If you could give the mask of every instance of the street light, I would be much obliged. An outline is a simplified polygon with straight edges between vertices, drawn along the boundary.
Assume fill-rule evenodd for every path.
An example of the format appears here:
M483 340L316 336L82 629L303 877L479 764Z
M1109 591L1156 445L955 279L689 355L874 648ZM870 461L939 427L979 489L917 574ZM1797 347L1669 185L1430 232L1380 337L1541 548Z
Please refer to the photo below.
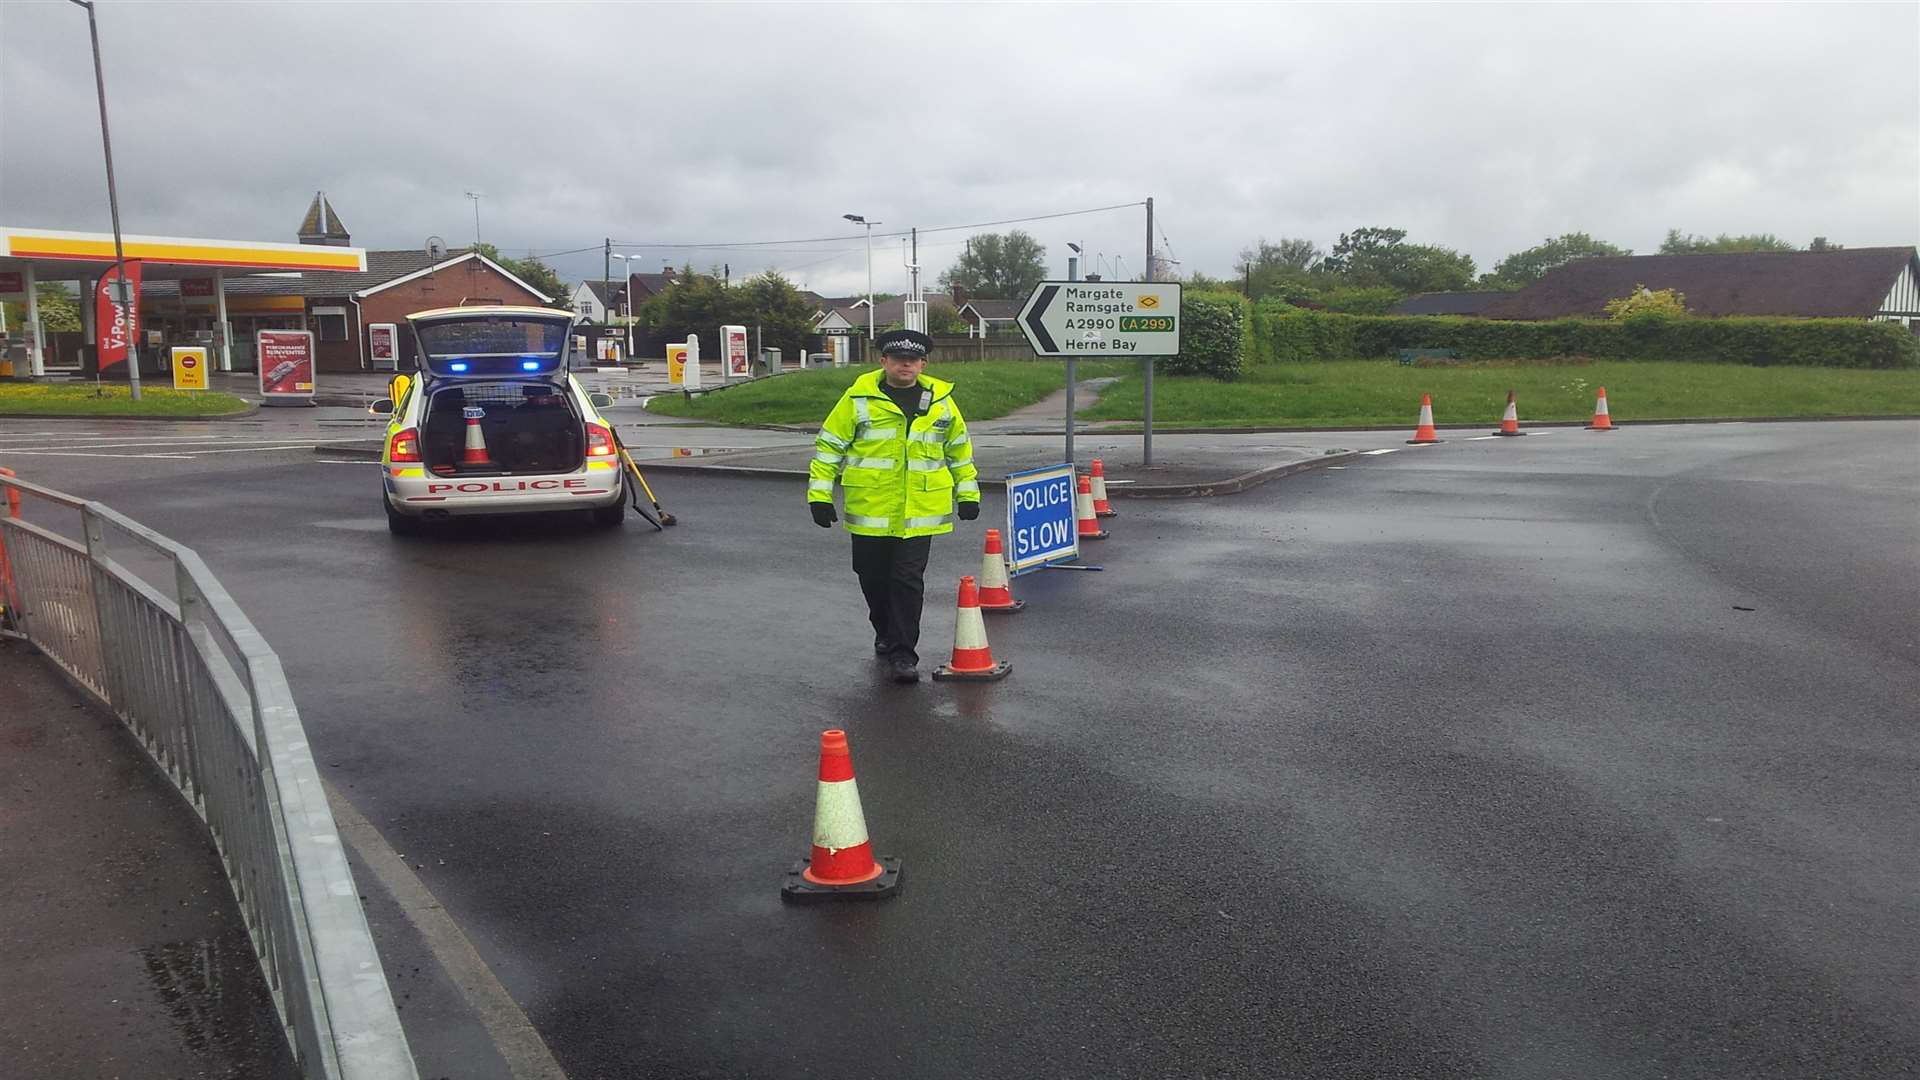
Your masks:
M118 316L129 323L137 316L137 299L126 278L124 253L111 151L103 73L94 7L92 0L69 0L87 10L96 79L111 216L115 247L117 280L110 292L114 297ZM127 358L131 400L141 400L138 366L138 344L129 333ZM96 332L96 350L98 346L98 336Z
M626 329L628 355L630 359L634 349L633 318L635 314L633 304L632 264L640 261L642 256L613 253L612 258L623 261L623 277L625 281L624 299L626 310L625 314L629 320ZM611 289L611 282L607 285Z
M485 193L468 190L463 194L473 202L475 219L475 234L476 248L480 241L480 200Z
M859 214L844 214L843 218L852 222L865 225L867 237L867 269L868 285L867 294L869 325L869 342L873 341L875 336L874 309L872 274L871 228L883 222L869 221Z

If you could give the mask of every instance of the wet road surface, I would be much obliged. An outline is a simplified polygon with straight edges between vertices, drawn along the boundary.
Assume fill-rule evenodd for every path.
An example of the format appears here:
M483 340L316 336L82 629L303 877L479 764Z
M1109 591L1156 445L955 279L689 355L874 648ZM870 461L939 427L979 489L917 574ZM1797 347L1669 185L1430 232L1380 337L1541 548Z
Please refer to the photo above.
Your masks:
M1646 428L1440 445L1308 473L1233 499L1123 504L1097 574L1051 572L1015 582L1028 611L988 622L996 654L1016 664L1005 684L889 686L873 660L844 536L813 528L793 482L660 474L655 487L682 527L595 532L571 520L506 523L414 543L386 536L373 467L301 460L35 463L34 474L101 500L199 549L282 655L324 770L442 898L573 1076L1890 1076L1920 1060L1920 894L1916 886L1920 566L1920 425L1885 423ZM847 727L876 850L905 860L903 895L882 905L793 910L778 902L780 872L807 850L818 730ZM951 582L977 569L982 521L934 544L923 655L936 658L951 635Z

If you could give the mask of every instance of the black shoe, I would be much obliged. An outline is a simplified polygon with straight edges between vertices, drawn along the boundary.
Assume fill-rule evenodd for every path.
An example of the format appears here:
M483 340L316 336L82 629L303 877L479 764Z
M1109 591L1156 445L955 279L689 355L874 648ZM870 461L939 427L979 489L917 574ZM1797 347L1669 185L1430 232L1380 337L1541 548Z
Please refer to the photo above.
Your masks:
M890 661L891 676L896 683L917 683L920 678L916 661L903 657L895 657Z
M874 651L877 656L886 656L891 654L895 649L894 644L885 638L877 637L874 642Z

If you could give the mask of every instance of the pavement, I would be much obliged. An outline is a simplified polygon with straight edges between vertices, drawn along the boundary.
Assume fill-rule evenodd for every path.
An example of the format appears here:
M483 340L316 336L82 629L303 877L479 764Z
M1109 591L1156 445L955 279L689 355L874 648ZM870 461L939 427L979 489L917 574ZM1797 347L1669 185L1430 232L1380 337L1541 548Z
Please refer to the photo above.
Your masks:
M168 1077L272 1080L299 1076L218 858L200 823L120 723L65 682L50 662L21 641L0 640L0 914L0 1073L38 1080Z
M34 450L32 476L103 501L197 548L282 655L324 772L409 864L572 1076L1867 1077L1909 1075L1920 1053L1920 893L1913 888L1920 594L1920 423L1637 425L1606 435L1563 429L1523 439L1387 447L1224 500L1130 501L1088 557L1103 573L1044 572L1015 580L1026 611L987 624L1013 676L993 686L890 686L873 660L843 537L812 527L786 478L660 470L654 486L682 526L597 532L564 517L476 524L410 543L385 534L373 465L296 450L233 454ZM881 904L795 910L778 901L779 877L810 836L818 731L846 727L876 850L905 861L902 895ZM930 583L977 569L980 529L1005 513L992 490L981 520L934 544ZM402 1014L416 1046L478 1026L455 1004L425 1008L412 998ZM399 920L374 917L381 948L411 957L410 989L445 987ZM930 587L924 654L938 656L953 628L949 589ZM360 877L371 911L390 910L380 882Z

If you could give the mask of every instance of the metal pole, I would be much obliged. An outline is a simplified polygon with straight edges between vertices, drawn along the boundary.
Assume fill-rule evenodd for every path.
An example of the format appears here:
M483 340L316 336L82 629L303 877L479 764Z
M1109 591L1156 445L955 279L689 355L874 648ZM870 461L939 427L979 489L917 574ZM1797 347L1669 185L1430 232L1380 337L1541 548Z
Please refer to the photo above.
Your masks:
M868 286L867 293L869 320L869 342L873 341L875 337L874 300L872 268L871 228L873 223L865 221L866 231L867 267Z
M1075 461L1075 427L1076 423L1075 386L1077 379L1077 361L1071 354L1065 361L1065 421L1064 425L1066 461L1072 465ZM1078 281L1077 259L1069 258L1068 265L1068 280Z
M115 246L117 282L111 292L115 296L117 315L131 326L132 320L137 317L138 300L127 281L121 227L117 204L117 189L113 167L103 71L94 7L90 0L71 0L87 10L95 71L111 215ZM127 361L129 369L130 397L137 401L142 397L138 368L138 343L130 332ZM92 297L87 297L85 302L92 302Z
M1152 467L1153 401L1153 357L1143 357L1144 374L1143 399L1143 467ZM1145 202L1147 239L1145 281L1154 281L1153 240L1153 197L1148 197Z

